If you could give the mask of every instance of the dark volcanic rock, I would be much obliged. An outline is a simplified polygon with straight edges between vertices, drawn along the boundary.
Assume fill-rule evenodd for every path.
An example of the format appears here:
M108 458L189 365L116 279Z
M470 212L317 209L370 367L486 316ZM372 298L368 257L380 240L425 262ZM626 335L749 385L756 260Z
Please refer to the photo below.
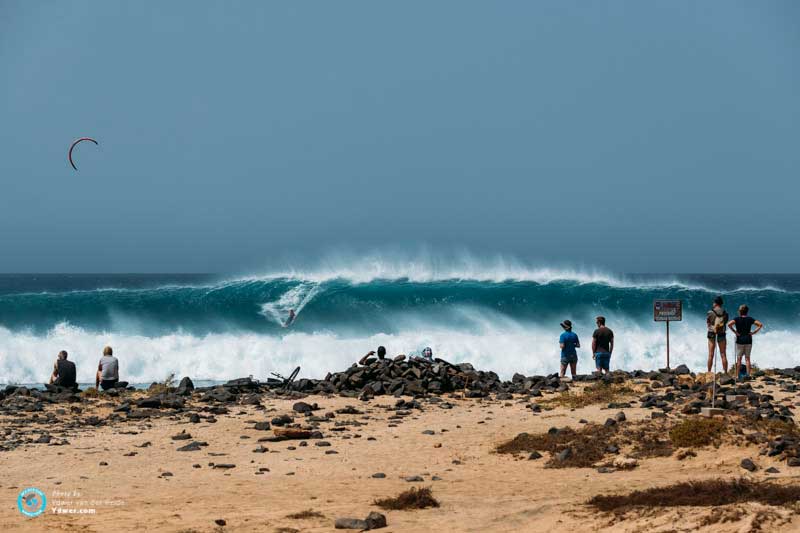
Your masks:
M187 376L183 377L178 386L176 392L177 395L185 396L191 394L194 390L194 385L191 379Z
M352 518L338 518L335 522L335 529L347 529L368 530L368 526L366 521L364 520Z
M746 458L741 461L740 466L744 469L753 472L758 468L754 462L750 459Z
M194 441L186 445L177 449L177 451L185 452L192 451L199 451L203 446L207 446L207 443L203 442Z
M305 402L296 402L293 406L293 411L303 414L305 413L309 413L320 408L316 405L318 404L311 405Z

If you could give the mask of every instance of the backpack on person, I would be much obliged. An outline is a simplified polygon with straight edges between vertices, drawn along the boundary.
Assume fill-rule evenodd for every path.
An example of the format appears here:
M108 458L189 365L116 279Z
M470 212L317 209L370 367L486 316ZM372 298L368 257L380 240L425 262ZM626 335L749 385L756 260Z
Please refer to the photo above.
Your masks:
M714 319L712 324L713 330L716 335L720 335L725 333L727 313L721 308L717 308L712 310L714 315Z

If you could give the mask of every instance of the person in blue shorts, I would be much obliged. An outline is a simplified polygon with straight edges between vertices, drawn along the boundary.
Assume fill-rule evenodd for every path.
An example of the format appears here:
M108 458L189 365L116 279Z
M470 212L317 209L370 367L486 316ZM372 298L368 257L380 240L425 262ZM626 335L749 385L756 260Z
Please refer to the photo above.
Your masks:
M606 319L601 315L596 318L597 329L593 332L592 351L596 366L597 373L609 373L610 359L614 345L614 335L612 330L605 325Z
M560 325L565 330L561 335L559 339L561 354L560 378L564 378L567 367L569 365L572 378L575 378L577 362L578 358L576 349L580 347L579 337L572 330L572 324L570 320L564 320Z

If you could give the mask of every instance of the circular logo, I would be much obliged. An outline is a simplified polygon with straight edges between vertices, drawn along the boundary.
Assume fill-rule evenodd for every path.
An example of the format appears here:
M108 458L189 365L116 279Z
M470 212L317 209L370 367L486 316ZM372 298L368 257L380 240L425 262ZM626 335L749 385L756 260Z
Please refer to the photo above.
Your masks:
M45 494L40 490L36 488L26 488L25 490L21 491L18 497L18 510L24 515L30 517L36 517L45 512L47 500Z

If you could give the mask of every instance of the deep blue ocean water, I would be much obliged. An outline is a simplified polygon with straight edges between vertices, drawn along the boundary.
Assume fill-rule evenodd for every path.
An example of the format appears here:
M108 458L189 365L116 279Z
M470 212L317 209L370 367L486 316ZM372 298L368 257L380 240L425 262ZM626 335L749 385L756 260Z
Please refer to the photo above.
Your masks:
M732 315L740 303L748 303L752 315L767 324L763 335L756 338L755 357L767 366L797 366L800 317L800 274L743 274L609 275L548 270L460 272L411 272L407 275L360 272L294 273L231 278L215 275L125 275L93 274L71 275L0 275L0 383L43 381L57 351L67 349L80 364L79 377L91 382L91 369L104 344L114 344L130 381L150 382L172 373L213 380L249 375L265 378L270 371L284 371L299 363L305 375L323 375L327 371L342 368L379 343L387 345L390 353L410 353L431 345L437 354L454 361L468 361L503 373L552 371L559 321L571 318L580 337L590 338L595 314L604 314L619 338L615 364L627 368L654 368L663 365L664 340L663 326L652 321L652 301L657 298L675 298L684 300L684 321L672 326L673 361L701 365L705 352L704 315L713 297L722 294ZM290 309L296 309L297 319L287 328L284 323Z

